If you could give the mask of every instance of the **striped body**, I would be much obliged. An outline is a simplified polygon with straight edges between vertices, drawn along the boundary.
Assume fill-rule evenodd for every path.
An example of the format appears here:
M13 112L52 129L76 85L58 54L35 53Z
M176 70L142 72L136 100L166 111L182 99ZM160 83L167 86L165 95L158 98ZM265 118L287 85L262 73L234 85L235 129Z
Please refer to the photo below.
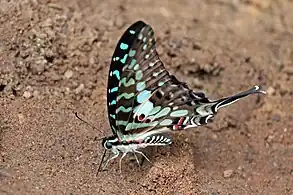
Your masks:
M171 139L163 135L157 134L155 135L151 135L142 140L135 140L131 139L125 140L122 141L115 137L112 137L106 138L106 143L104 143L104 147L107 148L109 147L105 144L109 144L109 140L111 143L111 147L108 149L114 150L118 150L121 152L131 152L140 148L144 148L150 146L162 146L169 145L172 143Z

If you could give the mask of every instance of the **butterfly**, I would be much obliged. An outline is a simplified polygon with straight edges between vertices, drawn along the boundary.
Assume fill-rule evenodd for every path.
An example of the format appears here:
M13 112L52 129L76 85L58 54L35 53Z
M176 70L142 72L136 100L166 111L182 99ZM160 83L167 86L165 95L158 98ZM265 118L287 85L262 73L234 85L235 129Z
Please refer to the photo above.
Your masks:
M252 94L260 93L265 94L259 86L255 86L250 89L228 97L217 100L210 100L204 93L191 90L186 84L178 80L166 70L163 63L160 59L156 50L154 32L150 26L141 21L138 21L130 26L124 33L119 41L113 54L108 76L107 101L109 123L112 130L113 135L109 137L103 138L102 144L105 149L99 168L99 172L106 153L109 149L114 155L105 162L104 168L112 160L122 154L119 162L120 172L121 170L121 162L127 153L133 153L138 161L136 154L139 154L149 161L145 154L138 149L150 146L166 146L172 143L171 138L166 133L200 126L211 122L218 110L235 102L242 98Z

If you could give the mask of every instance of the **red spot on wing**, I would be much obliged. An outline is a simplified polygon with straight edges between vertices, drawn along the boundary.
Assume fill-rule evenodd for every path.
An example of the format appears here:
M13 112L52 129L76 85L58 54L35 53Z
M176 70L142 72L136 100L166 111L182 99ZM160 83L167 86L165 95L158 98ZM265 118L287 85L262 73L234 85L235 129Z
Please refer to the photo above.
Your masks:
M176 125L173 126L174 130L178 130L181 129L182 123L183 123L185 118L183 117L181 117Z
M143 114L139 115L138 116L138 121L142 121L145 117L145 115Z
M145 122L146 123L150 123L152 121L150 119L146 119Z
M183 117L181 117L178 122L178 125L181 126L185 118Z

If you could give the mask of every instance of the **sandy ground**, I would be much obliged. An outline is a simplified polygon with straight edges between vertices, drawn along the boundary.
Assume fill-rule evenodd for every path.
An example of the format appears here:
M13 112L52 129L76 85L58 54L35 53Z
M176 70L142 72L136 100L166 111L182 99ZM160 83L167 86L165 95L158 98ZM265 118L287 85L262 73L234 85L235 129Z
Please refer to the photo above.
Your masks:
M0 119L0 194L197 194L242 194L293 194L293 106L292 102L293 84L293 0L172 0L154 1L150 0L132 1L64 0L60 1L20 0L0 0L0 102L1 106ZM206 92L213 99L232 94L258 84L269 93L265 96L252 96L220 112L213 123L207 126L172 134L174 142L170 147L146 149L146 153L156 166L145 161L141 168L137 167L134 157L130 156L123 161L122 174L119 173L117 161L112 162L107 170L95 176L97 168L103 149L98 139L111 134L106 113L106 82L110 59L117 41L128 26L138 20L142 20L152 25L155 31L159 53L168 70L180 80L187 82L192 89ZM75 118L75 111L97 128L93 129Z

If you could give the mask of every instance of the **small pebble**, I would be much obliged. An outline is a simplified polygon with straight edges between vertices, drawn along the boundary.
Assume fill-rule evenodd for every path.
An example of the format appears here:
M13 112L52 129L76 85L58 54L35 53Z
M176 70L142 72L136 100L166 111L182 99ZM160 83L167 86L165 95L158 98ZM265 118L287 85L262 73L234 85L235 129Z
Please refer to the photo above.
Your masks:
M57 73L53 72L51 74L51 79L54 81L59 81L61 78Z
M223 173L223 177L226 178L230 178L232 176L233 172L233 170L231 169L227 169L229 170L225 170Z
M81 92L84 88L84 84L80 84L75 90L76 95L77 94L80 94Z
M73 71L69 70L67 70L64 74L64 76L68 79L70 79L73 75Z
M36 90L34 91L33 92L33 97L38 97L40 94L40 92Z
M32 96L31 92L27 91L26 90L23 94L23 97L27 99L31 98Z
M40 74L45 71L45 67L47 63L48 62L44 59L40 59L38 60L34 63L31 64L30 67L31 65L31 69L33 73L34 74Z
M25 119L24 120L24 115L20 113L21 114L18 114L19 123L22 124L24 123Z
M267 137L267 141L268 143L272 142L272 141L274 138L274 136L272 135L270 135Z
M217 140L218 138L219 137L215 134L212 134L212 138L213 140Z
M275 89L274 88L270 86L269 88L268 86L268 89L266 91L269 96L270 96L275 94Z

